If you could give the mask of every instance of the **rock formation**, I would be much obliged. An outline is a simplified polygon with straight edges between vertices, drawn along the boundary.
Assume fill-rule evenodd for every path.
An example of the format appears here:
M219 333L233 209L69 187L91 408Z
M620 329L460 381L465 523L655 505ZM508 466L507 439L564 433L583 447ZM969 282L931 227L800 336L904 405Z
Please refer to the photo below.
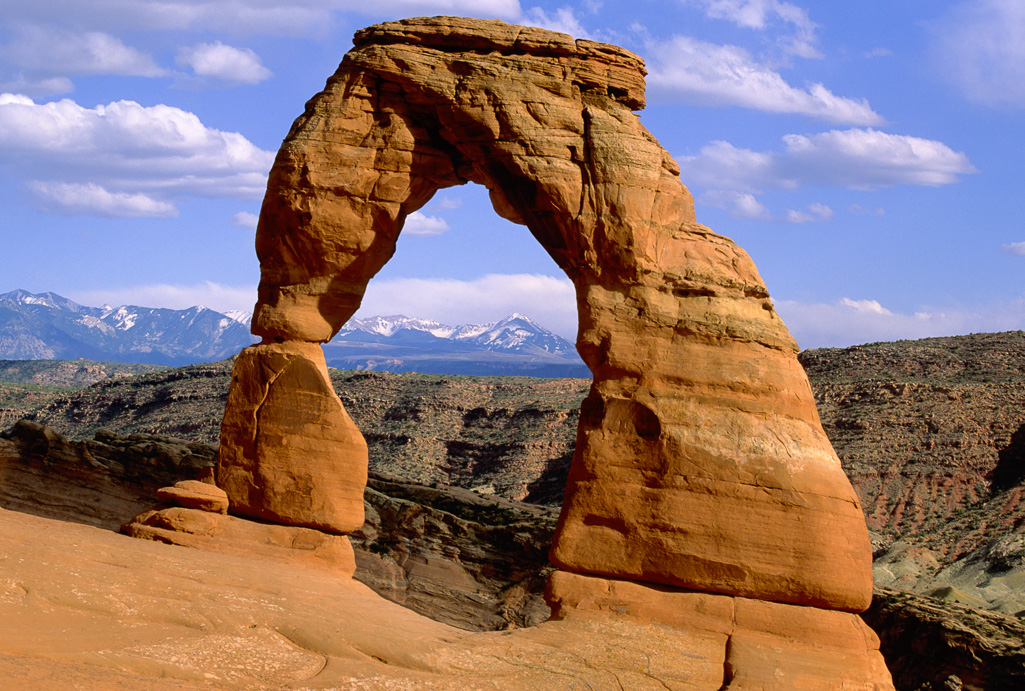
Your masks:
M725 675L737 688L782 676L796 681L787 688L889 688L876 643L854 620L871 600L870 546L860 505L822 429L796 348L749 257L732 242L698 224L678 166L631 112L644 106L642 60L621 48L496 21L432 18L386 23L360 31L335 75L295 122L273 165L257 231L261 279L252 329L263 341L243 352L236 365L225 416L217 477L237 514L344 533L363 522L359 497L366 469L366 446L330 389L317 343L329 340L356 311L369 281L392 255L404 220L441 188L472 182L487 186L497 213L528 228L575 284L580 321L577 348L595 378L581 411L577 445L551 558L565 572L552 580L549 595L559 617L580 611L616 611L685 628L689 625L661 605L695 598L717 603L694 610L714 619L711 648L734 650ZM759 646L798 640L786 661L768 660ZM850 629L825 646L823 631Z

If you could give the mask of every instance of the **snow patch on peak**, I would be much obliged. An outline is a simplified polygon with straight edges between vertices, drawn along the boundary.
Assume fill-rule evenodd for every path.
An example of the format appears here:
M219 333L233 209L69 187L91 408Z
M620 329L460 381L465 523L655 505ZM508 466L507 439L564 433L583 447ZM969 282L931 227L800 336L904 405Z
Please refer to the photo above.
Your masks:
M249 327L253 316L252 312L241 310L228 310L223 313L226 317L247 327Z

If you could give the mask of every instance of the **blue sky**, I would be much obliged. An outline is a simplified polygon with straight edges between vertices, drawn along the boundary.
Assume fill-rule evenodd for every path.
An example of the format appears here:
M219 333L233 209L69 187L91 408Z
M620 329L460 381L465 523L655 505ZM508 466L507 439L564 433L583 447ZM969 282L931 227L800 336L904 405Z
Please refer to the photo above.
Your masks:
M267 171L289 126L348 50L354 30L382 20L438 14L497 17L621 45L643 56L648 66L648 106L639 117L681 165L683 181L696 196L698 220L739 243L753 256L785 321L802 347L1025 328L1025 218L1020 187L1025 177L1025 2L1014 0L812 2L772 0L661 0L550 2L506 0L89 0L0 0L0 231L0 290L55 291L83 303L251 310L259 275L252 239ZM395 257L371 283L360 316L401 313L451 323L494 321L518 310L572 339L576 321L571 286L526 230L497 218L480 187L445 189L407 223Z

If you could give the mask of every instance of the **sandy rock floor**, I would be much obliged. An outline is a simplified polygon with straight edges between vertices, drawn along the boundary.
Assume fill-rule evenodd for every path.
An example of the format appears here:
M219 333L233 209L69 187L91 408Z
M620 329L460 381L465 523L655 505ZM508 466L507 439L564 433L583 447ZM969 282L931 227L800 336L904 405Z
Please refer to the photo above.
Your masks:
M97 528L0 509L0 680L7 691L54 689L572 689L718 689L723 680L723 655L716 642L667 627L584 615L527 629L490 633L471 633L434 622L381 598L360 583L312 569L268 563L256 557L218 554L135 539Z

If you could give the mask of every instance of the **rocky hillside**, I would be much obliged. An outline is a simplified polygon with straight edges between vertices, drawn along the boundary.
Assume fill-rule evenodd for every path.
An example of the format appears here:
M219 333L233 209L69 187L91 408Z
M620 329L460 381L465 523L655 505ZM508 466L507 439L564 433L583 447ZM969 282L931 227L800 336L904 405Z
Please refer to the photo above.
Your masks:
M1025 475L1025 337L1021 331L863 345L842 349L806 350L800 357L813 385L823 426L863 499L870 527L896 535L935 526L998 492L1015 487Z
M579 405L590 383L585 380L514 377L471 377L332 370L332 380L349 413L363 432L369 446L372 470L422 484L441 483L503 497L559 505L575 439ZM216 444L230 377L230 360L156 372L125 379L107 379L84 389L44 389L0 384L0 404L10 408L8 425L24 416L45 424L73 438L89 437L99 427L125 434L140 432L169 435Z

